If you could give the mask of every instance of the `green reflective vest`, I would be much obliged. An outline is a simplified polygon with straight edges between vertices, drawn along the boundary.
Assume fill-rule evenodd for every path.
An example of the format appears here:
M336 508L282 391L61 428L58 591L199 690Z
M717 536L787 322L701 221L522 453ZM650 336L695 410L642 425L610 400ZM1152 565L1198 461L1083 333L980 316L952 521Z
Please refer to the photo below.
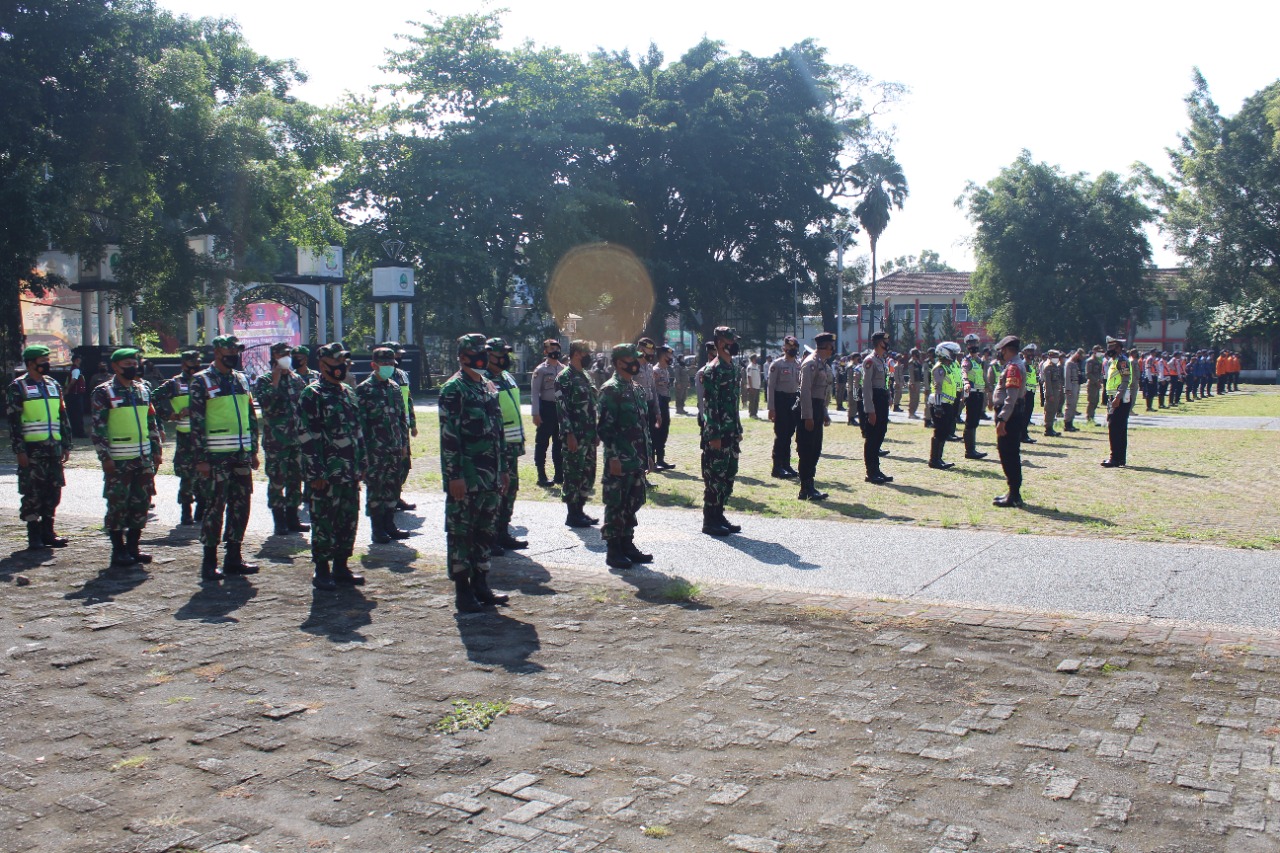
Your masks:
M109 396L110 408L107 421L110 457L114 462L134 459L151 455L151 445L147 418L150 407L149 395L143 389L134 389L133 404L128 403L123 395L118 395L113 386Z
M191 432L189 406L190 401L189 384L180 374L175 379L179 389L182 393L174 396L171 400L172 407L175 412L182 412L176 423L176 431L180 433L187 433Z
M406 424L410 424L410 415L412 404L410 397L410 390L407 381L399 386L402 399L404 405L405 419Z
M48 382L42 379L34 386L23 382L26 393L22 411L22 429L24 441L33 443L51 440L60 441L61 397L55 389L51 394Z
M980 359L971 358L969 363L970 365L967 375L972 390L980 392L985 391L985 366Z
M504 433L505 440L509 443L524 443L523 427L520 409L520 388L513 386L499 391L499 400L503 419Z
M1026 372L1027 376L1026 381L1026 386L1027 391L1032 391L1038 386L1038 372L1036 368L1028 363Z
M1122 381L1122 377L1118 367L1118 359L1112 359L1109 365L1106 382L1106 387L1108 394L1113 394L1121 387Z
M250 413L252 397L236 378L238 388L236 392L211 396L218 391L216 387L209 387L210 396L206 405L205 420L206 430L205 447L211 453L231 453L251 450ZM206 387L210 380L206 377Z
M954 403L958 395L957 373L954 363L950 365L943 365L944 374L941 385L937 390L940 401L945 404Z

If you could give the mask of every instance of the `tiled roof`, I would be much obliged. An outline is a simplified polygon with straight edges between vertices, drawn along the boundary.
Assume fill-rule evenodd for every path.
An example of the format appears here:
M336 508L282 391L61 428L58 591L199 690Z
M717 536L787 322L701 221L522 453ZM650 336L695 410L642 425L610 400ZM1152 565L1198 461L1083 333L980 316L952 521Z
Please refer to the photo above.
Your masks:
M934 296L954 298L958 301L962 301L968 291L972 272L932 272L926 273L896 271L877 280L876 289L877 300L895 297L918 296ZM1146 274L1170 297L1175 296L1181 284L1185 283L1187 272L1181 268L1149 269ZM869 284L865 291L865 298L870 298Z

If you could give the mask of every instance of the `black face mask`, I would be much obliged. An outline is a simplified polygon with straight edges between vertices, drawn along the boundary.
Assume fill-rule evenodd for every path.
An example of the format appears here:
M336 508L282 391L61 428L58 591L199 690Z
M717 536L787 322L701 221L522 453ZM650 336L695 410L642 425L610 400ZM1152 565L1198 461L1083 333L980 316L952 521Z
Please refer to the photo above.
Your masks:
M43 375L47 375L51 369L51 363L43 363L37 364L36 368L36 372Z
M331 366L326 365L325 368L329 376L338 381L341 381L345 379L347 372L347 366L345 365Z
M730 356L737 356L739 352L739 344L735 341L728 344L726 350Z
M182 363L182 371L185 373L192 373L196 372L199 368L198 363Z
M547 356L549 359L559 361L562 357L562 351L556 349L556 351L549 352Z
M488 364L488 356L484 353L472 353L466 357L467 366L474 370L478 371L485 370Z
M133 381L139 376L139 368L132 366L130 367L122 367L120 375L125 381Z
M504 370L508 369L512 363L512 357L508 354L503 354L498 358L499 367Z
M226 367L230 369L237 369L240 365L240 354L229 354L221 357L221 363Z
M620 369L629 376L636 376L640 370L640 365L638 361L634 362L627 362L619 365Z
M796 356L798 353L798 348L786 348L784 351L785 355L790 356Z

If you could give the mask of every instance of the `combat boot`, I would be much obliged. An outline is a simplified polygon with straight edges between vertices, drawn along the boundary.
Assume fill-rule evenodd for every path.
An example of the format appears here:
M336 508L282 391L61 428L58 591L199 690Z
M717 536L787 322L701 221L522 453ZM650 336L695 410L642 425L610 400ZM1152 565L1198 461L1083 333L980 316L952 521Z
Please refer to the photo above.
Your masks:
M51 514L44 517L41 524L42 537L45 545L52 548L61 548L65 547L69 544L66 538L57 536L54 529L54 516Z
M373 544L387 544L392 541L391 537L384 527L383 513L379 511L369 512L369 520L371 535L371 540Z
M622 542L611 540L607 544L606 563L609 567L619 569L627 569L632 567L632 561L627 555Z
M152 554L141 552L139 544L142 532L142 528L130 528L127 533L126 541L128 552L135 562L141 564L148 564L152 562Z
M310 525L300 521L298 507L289 507L285 509L285 519L287 528L291 532L308 532L312 529Z
M775 464L771 472L771 477L779 479L792 479L796 476L786 467Z
M395 510L384 510L382 514L383 526L383 531L393 540L405 540L411 538L412 534L407 531L398 528L395 523L394 516Z
M544 488L552 486L552 481L546 477L545 463L537 465L537 485Z
M46 550L49 546L45 544L42 531L42 522L38 521L27 521L28 545L27 550L32 551Z
M204 517L205 509L202 501L196 500L193 516L193 523L201 523Z
M645 564L653 562L653 555L642 552L635 546L633 537L627 537L622 544L623 552L630 561L634 564Z
M329 591L335 590L337 586L331 575L329 561L313 555L314 568L312 584L315 589Z
M460 613L483 613L483 607L473 591L470 579L466 577L454 577L453 581L455 585L455 608Z
M470 585L473 595L481 604L490 606L507 605L509 601L509 596L505 594L497 594L492 591L487 580L487 572L476 571L472 576Z
M202 582L214 582L222 580L224 576L218 566L217 549L216 545L205 546L203 550L203 559L201 567L201 578Z
M527 549L529 544L526 540L517 539L511 535L509 525L504 525L502 529L498 534L495 541L497 545L506 549L517 550Z
M583 528L591 526L591 521L584 515L581 504L575 503L567 504L568 508L565 525L576 528Z
M404 501L402 498L398 498L396 508L397 511L411 511L416 509L416 504Z
M717 518L721 526L728 530L731 533L740 533L742 529L740 525L729 522L725 516L723 507L717 508ZM822 496L819 500L824 499L826 495L817 491L811 486L811 491Z
M366 583L364 576L353 573L347 564L350 555L342 554L334 556L333 565L333 578L336 583L354 586L362 586Z
M241 542L227 542L224 547L224 555L222 569L223 575L250 575L258 573L259 569L257 564L248 563L243 560Z
M191 502L180 502L181 510L180 525L185 526L194 524L195 520L193 516Z
M113 567L128 566L134 565L136 562L130 553L125 542L125 532L121 530L116 530L109 533L112 546L111 564Z
M717 514L716 508L708 506L704 506L704 519L702 528L702 532L705 534L721 537L730 535L733 532L721 523Z
M271 510L274 523L274 535L286 535L290 532L286 521L285 510L281 507L273 507Z

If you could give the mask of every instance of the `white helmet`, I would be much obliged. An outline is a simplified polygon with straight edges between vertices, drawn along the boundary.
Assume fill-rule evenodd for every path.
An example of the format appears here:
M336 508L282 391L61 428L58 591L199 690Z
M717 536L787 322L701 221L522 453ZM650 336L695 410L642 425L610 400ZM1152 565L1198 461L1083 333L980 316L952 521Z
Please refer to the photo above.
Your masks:
M960 345L954 342L947 341L942 344L949 352L953 360L960 357L962 353Z
M965 336L964 343L966 347L977 347L980 341L978 335L974 333L970 333Z

